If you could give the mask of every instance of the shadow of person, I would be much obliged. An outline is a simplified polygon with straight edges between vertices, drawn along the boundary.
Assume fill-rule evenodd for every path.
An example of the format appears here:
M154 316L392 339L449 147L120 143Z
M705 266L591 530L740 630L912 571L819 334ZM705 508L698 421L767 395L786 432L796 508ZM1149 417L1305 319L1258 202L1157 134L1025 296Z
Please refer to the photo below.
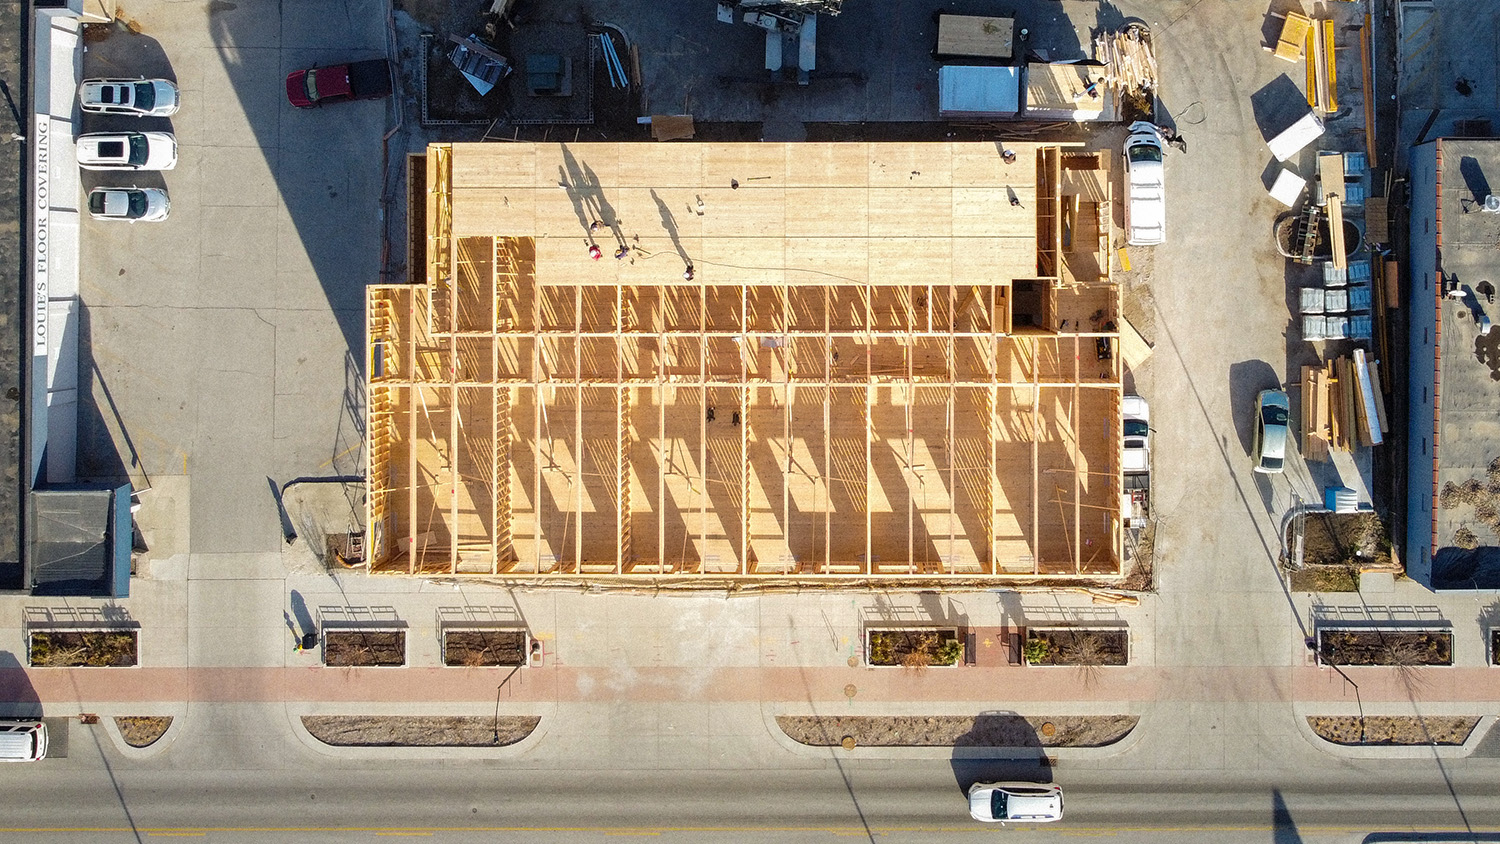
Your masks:
M1045 783L1052 781L1051 762L1046 754L1041 737L1027 719L1012 711L983 711L975 717L971 728L955 740L950 762L958 789L966 795L974 783L1011 781Z
M15 655L8 651L0 651L0 717L28 719L40 718L43 714L42 707L39 697L31 683L26 668Z

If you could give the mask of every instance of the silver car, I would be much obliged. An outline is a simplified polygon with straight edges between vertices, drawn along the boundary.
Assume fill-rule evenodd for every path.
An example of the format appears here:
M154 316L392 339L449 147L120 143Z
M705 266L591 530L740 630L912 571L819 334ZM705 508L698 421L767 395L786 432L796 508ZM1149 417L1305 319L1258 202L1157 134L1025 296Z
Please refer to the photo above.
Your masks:
M84 112L123 114L139 116L169 116L176 113L179 107L179 91L175 84L166 79L97 79L85 80L80 87L80 106Z
M123 220L129 222L157 222L168 218L170 204L167 193L163 190L155 188L123 187L97 187L88 194L88 209L92 218L100 220Z
M1258 394L1255 406L1255 423L1252 456L1255 472L1273 474L1283 471L1289 432L1289 401L1286 393L1279 390L1264 390Z
M1023 782L1004 782L1000 783L975 783L968 792L971 816L980 822L1051 822L1061 820L1063 812L1063 791L1057 784L1042 784Z

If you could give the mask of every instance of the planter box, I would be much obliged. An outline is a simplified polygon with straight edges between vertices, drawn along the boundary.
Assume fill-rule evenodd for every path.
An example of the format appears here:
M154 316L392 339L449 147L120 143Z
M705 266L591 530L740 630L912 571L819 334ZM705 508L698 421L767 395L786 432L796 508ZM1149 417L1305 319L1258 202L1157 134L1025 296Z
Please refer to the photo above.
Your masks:
M33 668L56 667L136 667L139 663L139 631L135 629L73 629L32 630L28 632L27 661Z
M1500 665L1500 626L1489 630L1489 664L1492 666Z
M879 667L906 667L951 666L959 664L963 657L963 641L956 627L880 626L865 629L865 659L867 665Z
M1317 660L1325 665L1370 666L1449 666L1453 664L1451 630L1400 628L1326 628L1317 630Z
M1108 667L1124 666L1129 664L1129 632L1127 628L1116 627L1106 628L1060 627L1056 628L1031 628L1027 630L1023 653L1027 666Z
M373 628L344 628L324 631L323 640L323 661L326 666L349 667L398 667L406 665L406 633L405 629Z
M531 643L530 635L525 629L486 627L469 627L446 628L441 632L443 664L447 666L478 667L522 667L529 664Z

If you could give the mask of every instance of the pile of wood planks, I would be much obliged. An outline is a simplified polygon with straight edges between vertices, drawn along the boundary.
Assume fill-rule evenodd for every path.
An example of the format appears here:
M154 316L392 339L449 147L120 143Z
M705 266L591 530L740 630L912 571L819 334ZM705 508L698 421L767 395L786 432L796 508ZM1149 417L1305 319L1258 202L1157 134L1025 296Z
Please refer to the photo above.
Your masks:
M1103 33L1096 37L1094 43L1094 59L1105 65L1103 83L1123 94L1153 92L1156 88L1160 77L1148 31L1136 25L1121 32Z
M1327 461L1331 450L1350 452L1355 446L1368 447L1381 444L1389 426L1378 361L1367 359L1364 350L1356 350L1350 355L1330 359L1320 366L1305 366L1301 369L1303 454L1305 460Z

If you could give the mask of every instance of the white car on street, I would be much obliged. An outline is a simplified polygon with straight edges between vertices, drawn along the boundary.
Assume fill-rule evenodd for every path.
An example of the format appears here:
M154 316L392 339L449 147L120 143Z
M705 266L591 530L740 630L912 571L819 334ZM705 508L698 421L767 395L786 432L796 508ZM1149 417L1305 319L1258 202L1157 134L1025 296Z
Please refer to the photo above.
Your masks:
M971 815L976 820L983 822L1051 822L1060 820L1063 813L1063 791L1057 784L1041 784L1026 782L1004 782L1000 783L975 783L968 791Z
M169 170L175 167L177 160L177 145L173 134L157 132L125 132L121 133L94 133L80 136L77 141L77 159L80 166L90 170Z
M96 187L88 194L88 209L92 218L102 220L123 220L129 222L155 222L167 219L170 205L167 193L163 190L155 188L121 187Z
M84 112L123 114L139 116L169 116L176 113L179 107L179 93L177 87L166 79L86 79L80 86L80 106Z
M1130 134L1124 144L1125 176L1125 224L1128 244L1140 246L1160 245L1165 240L1164 149L1163 137L1156 125L1145 121L1136 121L1129 128Z

